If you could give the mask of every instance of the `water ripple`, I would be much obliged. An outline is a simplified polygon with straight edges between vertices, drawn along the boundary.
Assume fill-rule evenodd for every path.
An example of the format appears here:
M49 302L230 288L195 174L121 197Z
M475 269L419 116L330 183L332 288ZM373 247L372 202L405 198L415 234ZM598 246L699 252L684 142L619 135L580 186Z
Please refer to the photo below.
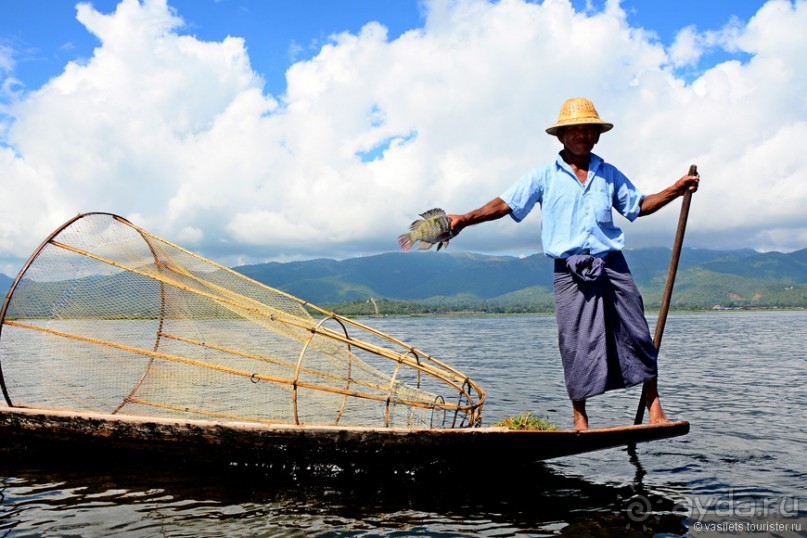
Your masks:
M807 409L806 312L799 312L671 314L667 322L660 361L660 389L668 415L691 421L689 436L640 445L633 454L618 448L556 460L525 469L513 467L504 454L479 455L497 465L444 474L421 470L404 473L283 472L129 465L124 460L113 466L68 465L28 459L15 448L0 453L0 531L11 536L283 536L478 536L621 535L628 532L686 536L696 519L695 507L773 506L786 516L789 501L801 499L797 516L807 520L807 499L803 499L807 473L807 434L802 427ZM530 410L566 428L572 415L563 384L554 317L548 316L471 317L370 319L366 323L419 347L472 376L489 393L483 419L488 425L502 417ZM631 423L640 390L636 387L591 399L588 410L594 427Z

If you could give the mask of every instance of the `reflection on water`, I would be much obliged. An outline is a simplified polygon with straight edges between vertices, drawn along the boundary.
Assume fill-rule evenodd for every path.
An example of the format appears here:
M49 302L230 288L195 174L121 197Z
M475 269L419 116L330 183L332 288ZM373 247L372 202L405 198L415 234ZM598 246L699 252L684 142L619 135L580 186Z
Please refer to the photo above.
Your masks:
M520 468L510 467L496 455L481 456L501 462L495 466L482 463L481 469L354 469L335 471L324 468L231 469L124 462L99 465L90 461L56 465L45 462L20 460L2 465L4 479L1 529L19 532L108 536L117 533L133 536L170 535L174 536L293 535L330 532L354 535L444 535L511 536L526 533L549 533L559 530L611 529L617 531L651 525L656 531L683 534L685 515L671 500L644 489L639 471L624 484L600 484L555 472L541 464ZM636 522L628 514L630 501L638 496L647 496L660 511L651 521Z
M633 455L624 449L611 449L519 468L503 454L478 454L478 464L470 468L403 468L392 461L384 469L308 467L214 468L155 461L122 461L100 466L93 462L59 462L56 457L7 447L1 455L0 529L13 535L152 536L290 536L313 535L368 536L536 536L554 534L617 536L627 533L681 535L697 530L702 521L697 509L726 520L748 515L747 508L769 508L766 520L792 523L807 520L807 499L803 499L807 473L805 420L807 371L803 348L807 338L807 312L672 314L667 321L660 360L662 398L669 416L691 421L690 435L639 445ZM365 320L369 324L423 349L473 377L489 393L483 414L485 424L527 410L539 413L565 428L571 419L557 352L555 321L551 316L515 317L394 318ZM592 398L588 408L593 427L625 424L631 422L640 390L635 388ZM807 523L800 532L782 535L806 535Z

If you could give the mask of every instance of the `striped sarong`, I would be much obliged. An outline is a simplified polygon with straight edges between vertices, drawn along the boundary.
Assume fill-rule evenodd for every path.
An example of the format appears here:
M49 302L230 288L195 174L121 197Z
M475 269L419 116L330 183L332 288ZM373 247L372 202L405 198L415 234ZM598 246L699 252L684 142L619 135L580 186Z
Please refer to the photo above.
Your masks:
M604 259L582 254L555 260L554 290L560 349L567 391L571 400L579 401L609 390L629 387L657 377L657 355L644 314L643 301L622 252L611 252Z

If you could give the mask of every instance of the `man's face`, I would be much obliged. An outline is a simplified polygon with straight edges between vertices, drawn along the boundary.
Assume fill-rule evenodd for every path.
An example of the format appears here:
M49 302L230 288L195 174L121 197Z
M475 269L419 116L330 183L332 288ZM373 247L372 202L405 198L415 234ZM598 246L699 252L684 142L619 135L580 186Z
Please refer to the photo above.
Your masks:
M559 133L558 137L565 149L574 155L579 156L585 156L590 154L594 146L598 142L601 131L599 127L594 125L577 125L563 128Z

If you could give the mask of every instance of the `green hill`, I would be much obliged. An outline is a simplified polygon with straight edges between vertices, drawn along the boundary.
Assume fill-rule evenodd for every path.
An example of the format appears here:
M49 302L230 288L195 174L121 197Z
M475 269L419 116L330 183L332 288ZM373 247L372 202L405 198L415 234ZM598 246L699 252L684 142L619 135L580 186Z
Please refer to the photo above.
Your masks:
M427 312L551 312L554 307L552 291L553 261L541 254L520 258L514 257L426 251L422 252L390 253L344 260L319 259L286 263L267 263L233 268L249 277L318 305L345 314L374 314L377 306L379 312L393 314ZM727 251L685 248L681 254L671 307L677 309L742 308L807 308L807 249L789 253L772 252L762 253L749 249ZM649 310L658 308L665 285L671 254L670 248L650 248L624 251ZM0 275L0 291L4 295L13 280L5 275ZM58 293L59 284L50 284L53 293ZM114 295L115 283L110 281L110 293Z
M369 298L387 300L387 308L398 302L416 304L419 311L450 311L467 310L497 312L548 311L553 310L552 289L553 261L540 254L522 258L428 251L407 253L391 253L342 261L314 260L281 264L273 263L234 268L252 278L294 294L315 304L332 306L340 312L370 309ZM789 253L762 253L749 249L726 251L686 248L681 254L671 308L675 309L807 307L807 249ZM658 308L665 285L671 256L670 248L650 248L624 251L648 309Z

